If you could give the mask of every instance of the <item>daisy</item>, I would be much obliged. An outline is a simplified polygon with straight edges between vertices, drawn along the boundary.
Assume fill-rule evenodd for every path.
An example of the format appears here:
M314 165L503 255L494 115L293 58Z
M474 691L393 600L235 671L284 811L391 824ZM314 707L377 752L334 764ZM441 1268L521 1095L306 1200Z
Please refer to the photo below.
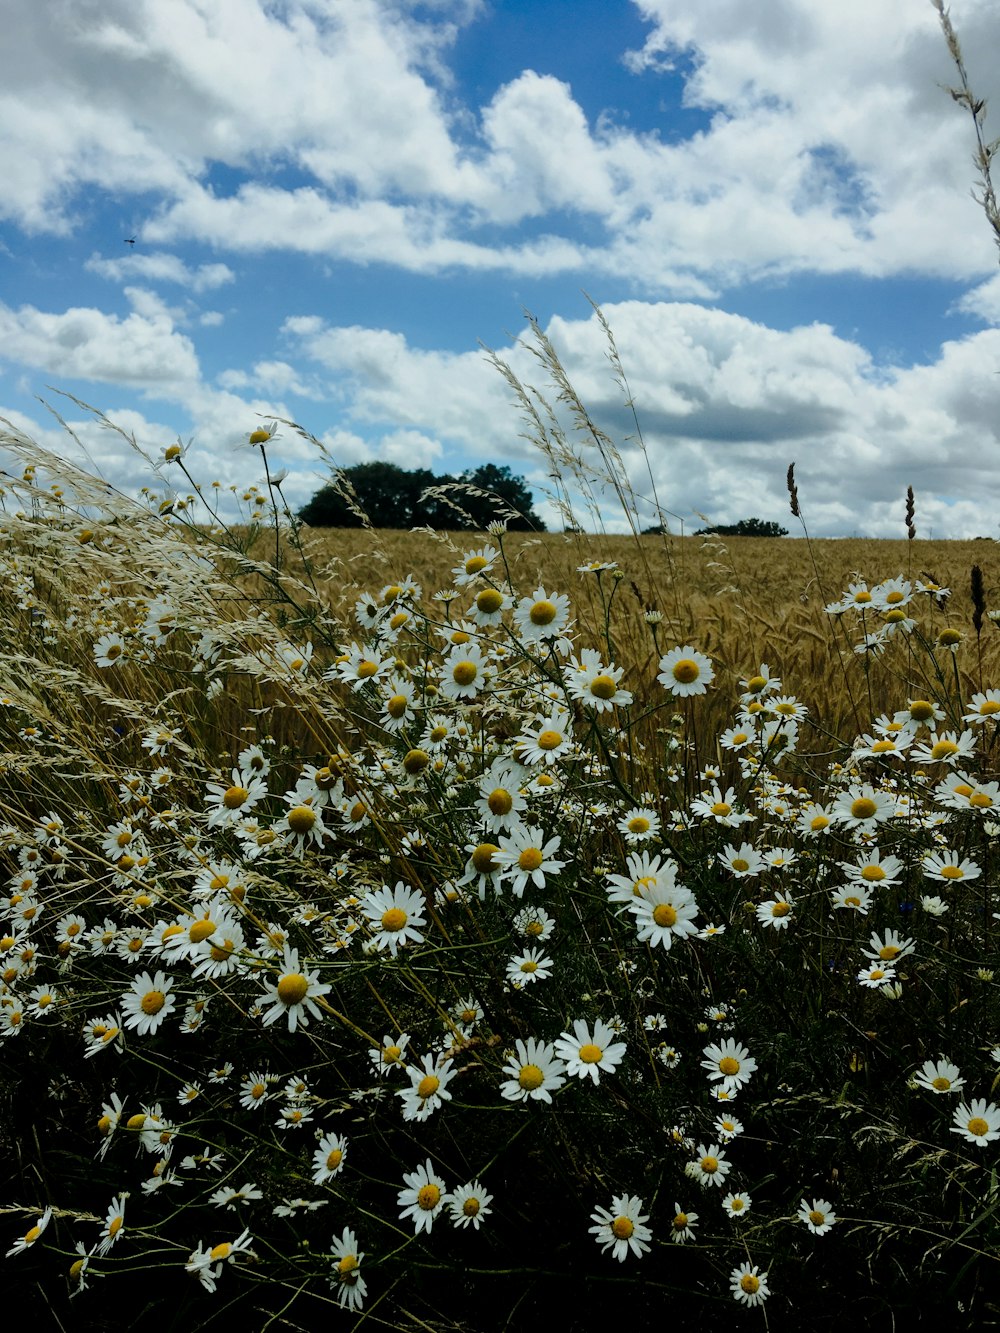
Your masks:
M432 1163L429 1158L416 1171L404 1174L405 1189L399 1191L397 1197L401 1219L409 1219L413 1222L416 1235L423 1231L430 1232L435 1219L445 1205L446 1197L444 1182L434 1174Z
M267 787L263 778L234 768L231 772L231 783L227 785L220 782L206 783L206 800L210 810L207 824L209 828L233 826L242 818L262 799L267 795Z
M922 864L923 873L926 877L950 883L978 878L981 874L981 867L972 860L962 858L958 852L948 849L935 853L928 853L924 858Z
M200 1241L196 1250L192 1252L185 1266L187 1271L197 1275L205 1289L211 1293L215 1291L217 1280L221 1275L224 1264L232 1261L240 1254L248 1251L251 1241L250 1233L246 1229L232 1241L224 1241L210 1247Z
M724 1155L718 1145L713 1144L708 1146L702 1145L697 1146L695 1159L687 1164L685 1170L690 1177L697 1180L704 1188L723 1185L725 1177L731 1169L731 1163Z
M487 662L479 646L471 642L454 648L442 664L438 688L441 695L452 700L472 700L485 688L488 681Z
M960 1134L978 1146L985 1146L989 1142L1000 1138L1000 1108L984 1099L975 1099L969 1104L963 1102L953 1115L954 1125L950 1132Z
M617 706L629 706L633 701L633 693L621 688L619 683L624 672L624 667L604 666L594 653L579 662L571 664L567 685L568 692L585 706L599 713L612 711Z
M768 1271L761 1272L758 1266L748 1262L732 1270L730 1277L731 1291L734 1299L749 1306L755 1306L763 1303L770 1293L767 1283Z
M446 1100L451 1100L452 1094L447 1091L447 1084L456 1073L447 1062L435 1059L432 1054L425 1054L422 1059L422 1066L411 1067L407 1069L411 1087L397 1090L396 1095L402 1099L404 1107L403 1121L425 1121Z
M228 1207L235 1210L239 1203L263 1200L263 1192L252 1182L246 1182L242 1188L223 1187L213 1192L209 1197L209 1201L219 1207Z
M516 739L518 757L528 766L542 765L552 766L573 752L572 720L569 714L556 707L548 716L525 728Z
M560 848L561 838L556 836L546 841L541 829L524 825L505 835L499 835L499 848L492 860L501 867L501 879L508 883L515 897L520 898L529 882L536 888L545 888L547 875L557 875L567 863L554 855Z
M404 1067L403 1056L410 1039L409 1033L402 1033L397 1036L387 1035L383 1037L381 1047L374 1047L369 1050L369 1058L380 1076L385 1076L392 1070Z
M966 1083L957 1067L942 1056L936 1062L929 1059L913 1077L913 1082L918 1086L939 1094L956 1092Z
M751 1197L748 1193L734 1192L727 1195L722 1202L723 1208L732 1219L742 1218L751 1209Z
M894 968L885 964L876 964L868 969L858 972L857 979L862 986L875 989L895 983L896 974Z
M871 889L860 881L856 881L831 890L832 903L834 908L856 911L863 915L867 914L871 904Z
M736 810L736 792L731 786L724 794L716 782L709 791L704 792L690 803L690 812L707 820L712 819L725 827L737 827L739 824L754 819L753 815Z
M509 1076L506 1082L501 1084L501 1095L508 1100L541 1100L551 1103L551 1093L562 1087L565 1081L565 1064L556 1057L553 1045L530 1038L526 1041L516 1040L516 1055L512 1056L504 1067L503 1073Z
M6 1253L6 1257L10 1257L32 1247L37 1241L50 1222L52 1214L52 1207L47 1207L40 1217L37 1223L30 1228L22 1237L18 1238Z
M920 901L921 908L930 915L935 916L943 916L949 909L949 905L942 899L938 896L922 895Z
M337 1290L337 1298L341 1307L355 1311L360 1310L367 1292L367 1284L360 1274L360 1265L364 1257L364 1252L359 1252L356 1235L350 1229L345 1227L341 1237L334 1236L330 1246L335 1261L330 1280Z
M612 1041L615 1034L613 1029L602 1020L597 1020L591 1030L583 1019L576 1019L573 1025L573 1032L563 1032L555 1044L555 1054L566 1063L566 1071L569 1077L590 1078L595 1085L600 1081L600 1071L611 1073L615 1071L627 1048L625 1043Z
M283 966L276 983L268 988L258 1002L261 1008L269 1004L270 1008L262 1012L262 1022L268 1026L287 1016L289 1032L294 1032L298 1026L308 1027L309 1018L322 1019L322 1012L314 1001L331 991L331 985L319 983L319 973L300 970L298 951L285 944L283 955Z
M618 820L617 827L624 835L627 842L634 845L655 838L659 835L661 826L659 817L651 808L633 807Z
M474 807L476 813L483 821L488 831L510 830L520 824L522 812L527 808L527 801L520 789L528 772L524 768L507 760L499 760L494 762L480 780L480 795Z
M669 950L675 937L680 938L697 934L697 929L692 920L700 911L692 892L680 885L669 887L658 884L638 898L633 898L629 906L636 921L637 935L640 942L647 942L652 946L661 945L665 950Z
M123 1192L111 1200L101 1232L95 1253L102 1256L107 1254L122 1233L124 1221L125 1201L129 1196L128 1192Z
M695 1228L699 1215L693 1211L689 1212L682 1211L680 1205L675 1202L675 1215L672 1220L670 1236L671 1241L678 1244L682 1244L689 1240L694 1240Z
M744 842L738 849L730 845L726 846L722 852L718 854L717 860L738 878L749 877L759 874L764 866L764 860L751 844Z
M502 624L504 612L510 608L510 597L500 588L493 586L486 586L477 593L466 613L469 619L480 629L496 626Z
M892 818L896 810L896 798L884 792L876 791L870 784L853 785L838 796L831 809L831 819L849 828L872 829L878 824Z
M343 682L350 684L353 692L357 693L372 681L376 681L391 670L394 664L394 658L381 658L377 652L372 653L353 642L349 648L326 674L327 679L339 677Z
M109 668L127 659L125 640L121 634L116 632L105 632L93 643L93 652L96 665L102 669Z
M919 763L939 763L954 764L967 761L976 754L977 741L973 731L966 729L959 734L952 731L941 732L933 736L929 742L913 746L910 752L912 759Z
M121 999L121 1008L124 1015L124 1026L136 1030L140 1037L156 1031L162 1022L176 1008L176 998L171 992L173 978L158 970L154 975L144 972L135 978L128 993Z
M522 641L528 643L538 643L558 638L567 626L569 618L569 598L562 594L549 594L540 585L531 596L522 598L515 610L513 619Z
M962 721L975 725L982 725L991 720L1000 720L1000 690L990 689L984 692L976 693L968 705L969 712L962 717Z
M323 802L308 797L303 798L295 791L287 793L284 798L289 806L284 816L273 825L273 833L287 835L283 842L291 842L293 854L301 860L310 843L320 849L327 834L322 818Z
M550 976L553 964L550 958L538 949L529 948L521 955L516 955L508 961L506 972L507 978L517 989L534 982L546 979Z
M887 929L883 936L873 932L870 937L868 946L864 950L865 957L874 962L893 963L900 958L912 954L915 948L915 941L910 938L903 938L895 930Z
M757 1062L750 1054L747 1048L732 1039L725 1039L721 1043L708 1045L703 1051L704 1059L699 1063L707 1070L710 1081L721 1081L724 1088L731 1091L739 1089L757 1069Z
M488 575L492 570L493 564L499 557L499 551L491 546L487 546L465 553L461 564L453 568L454 582L457 587L463 587L480 577Z
M385 886L366 895L359 906L366 916L369 929L376 932L371 938L371 948L378 950L387 950L394 959L400 947L405 944L423 942L424 936L418 928L424 925L424 900L420 891L398 881L392 890Z
M675 887L677 869L676 864L670 860L663 861L659 855L651 857L646 852L631 854L626 861L626 869L628 873L624 876L610 873L606 876L608 898L612 903L619 902L628 904L657 887Z
M639 1258L650 1249L651 1230L645 1225L649 1215L641 1213L642 1201L639 1196L613 1196L610 1210L599 1206L590 1216L595 1225L588 1229L604 1251L611 1249L614 1258L623 1263L630 1251Z
M454 1190L447 1197L447 1203L451 1219L455 1226L465 1228L471 1225L477 1231L484 1219L492 1211L489 1206L493 1198L485 1189L480 1181L477 1179Z
M829 1203L822 1199L815 1199L810 1203L803 1198L797 1216L809 1229L813 1234L822 1235L829 1231L835 1223L837 1219Z
M678 697L685 697L703 694L715 677L710 658L687 645L672 650L660 659L657 679L669 692Z
M854 862L838 862L849 879L862 881L867 884L889 887L898 885L903 871L903 863L897 858L890 855L883 858L878 848L874 848L867 852L861 853Z
M535 908L527 907L520 910L514 920L514 929L520 934L526 938L541 942L550 938L555 928L555 920L542 908Z
M756 911L757 920L763 925L778 930L787 928L792 913L793 901L790 894L779 894L773 899L767 900L757 906Z
M722 1141L730 1141L743 1132L744 1126L740 1121L731 1116L720 1115L714 1122L714 1128Z

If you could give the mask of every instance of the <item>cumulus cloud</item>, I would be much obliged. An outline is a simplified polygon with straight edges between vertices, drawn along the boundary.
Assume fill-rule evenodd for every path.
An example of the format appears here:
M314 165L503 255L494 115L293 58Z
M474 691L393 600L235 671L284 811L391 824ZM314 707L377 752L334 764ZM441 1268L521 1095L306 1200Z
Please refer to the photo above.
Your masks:
M85 265L86 269L114 281L124 282L137 278L150 282L163 282L181 285L197 293L214 289L234 281L235 275L231 268L223 263L202 264L192 268L177 255L166 252L127 254L119 258L109 258L95 254L88 259Z

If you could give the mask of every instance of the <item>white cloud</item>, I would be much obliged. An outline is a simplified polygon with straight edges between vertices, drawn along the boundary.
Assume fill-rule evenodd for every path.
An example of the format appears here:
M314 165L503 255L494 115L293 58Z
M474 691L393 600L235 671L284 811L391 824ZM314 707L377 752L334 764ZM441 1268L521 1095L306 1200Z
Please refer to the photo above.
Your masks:
M222 263L202 264L192 269L176 255L165 252L133 253L115 259L94 254L85 264L86 269L115 281L125 282L133 278L139 278L147 282L163 282L174 283L189 288L196 293L217 288L235 280L235 274L229 266Z

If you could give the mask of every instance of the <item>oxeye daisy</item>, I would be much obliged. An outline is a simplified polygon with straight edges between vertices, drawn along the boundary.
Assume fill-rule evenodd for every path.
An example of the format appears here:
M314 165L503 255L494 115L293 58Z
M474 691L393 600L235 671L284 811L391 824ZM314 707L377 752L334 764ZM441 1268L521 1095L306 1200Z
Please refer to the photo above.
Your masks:
M608 898L613 903L630 903L658 887L673 887L676 883L677 865L668 859L664 861L659 855L651 857L645 852L630 854L626 861L626 876L609 873L606 877Z
M444 1206L446 1199L444 1182L435 1174L429 1157L416 1171L404 1174L405 1189L399 1191L397 1197L401 1219L409 1219L413 1222L416 1235L423 1231L430 1232L434 1221Z
M124 1026L135 1030L140 1037L156 1031L162 1022L176 1008L176 1000L171 991L173 979L163 972L158 971L152 975L144 971L133 980L130 991L121 999L121 1008L124 1015Z
M501 879L508 884L515 897L520 898L529 882L536 888L545 888L547 875L556 876L567 863L555 857L560 847L561 839L558 835L547 840L540 829L523 825L504 835L499 835L499 847L492 860L501 867Z
M251 1241L249 1230L244 1230L238 1237L231 1241L223 1241L211 1246L200 1241L196 1250L192 1252L185 1266L186 1270L196 1275L207 1291L214 1292L224 1265L235 1260L241 1254L248 1251Z
M836 1216L828 1202L822 1199L814 1199L811 1203L803 1199L799 1208L797 1216L808 1228L813 1234L823 1235L830 1230L837 1220Z
M892 965L877 963L867 969L858 972L857 979L861 985L867 988L877 989L884 986L888 986L895 982L896 972Z
M732 1270L730 1278L732 1296L739 1302L751 1306L762 1304L770 1294L767 1282L768 1273L760 1270L758 1266L748 1262Z
M298 951L285 945L282 966L276 982L266 990L259 1002L262 1007L269 1004L270 1008L262 1012L262 1023L270 1025L287 1016L289 1032L294 1032L299 1025L306 1028L310 1017L321 1020L322 1012L314 1001L330 992L331 985L320 983L318 972L301 970Z
M874 932L870 937L869 944L864 950L865 955L871 962L894 963L900 958L913 953L915 948L915 940L900 936L895 930L887 929L882 936Z
M1000 690L990 689L984 692L976 693L968 705L969 712L962 717L962 721L977 725L982 725L990 721L1000 721Z
M329 1132L319 1140L312 1159L313 1173L312 1178L314 1183L318 1185L324 1184L342 1171L346 1160L348 1141L345 1137Z
M555 1054L566 1063L566 1072L571 1077L590 1078L595 1085L599 1082L601 1072L613 1073L621 1061L627 1048L625 1042L613 1042L614 1030L602 1020L596 1020L591 1031L584 1019L574 1020L573 1032L563 1032L555 1044Z
M838 796L833 804L830 815L832 820L849 828L866 830L875 828L878 824L892 818L896 810L896 798L885 792L876 790L869 783L850 787Z
M686 645L672 650L660 659L657 679L669 692L678 697L686 697L705 693L709 684L714 680L714 673L710 659L690 646Z
M438 688L441 695L451 700L471 700L478 696L488 684L489 676L486 659L478 646L472 642L454 647L442 664Z
M387 950L394 959L400 947L408 943L420 943L425 938L418 927L424 926L424 900L421 892L399 881L392 890L385 886L368 894L360 904L372 932L371 947L377 950Z
M451 571L454 576L454 582L457 587L463 587L477 579L490 573L494 563L499 557L499 551L490 545L464 553L462 562Z
M556 1057L553 1045L530 1038L526 1041L516 1040L516 1054L509 1059L502 1072L509 1076L501 1086L501 1095L508 1100L541 1100L552 1102L551 1093L562 1087L565 1082L565 1064Z
M859 854L854 862L838 862L849 879L856 880L875 886L891 887L899 884L904 868L902 862L894 856L888 855L883 857L878 848L873 848L870 852Z
M958 852L949 849L938 852L925 854L922 864L923 875L947 883L955 883L978 878L982 873L979 865L972 860L962 858Z
M551 766L572 753L574 748L571 718L569 714L557 708L547 717L524 729L517 738L517 755L528 766L542 765Z
M552 960L540 950L530 948L520 955L516 955L508 961L506 972L507 978L515 987L520 988L528 984L547 979L551 974Z
M721 1187L732 1166L731 1162L727 1159L717 1144L697 1146L695 1159L685 1166L686 1173L705 1188L714 1186Z
M206 785L206 795L210 811L207 823L208 828L233 826L267 795L267 787L263 777L233 768L230 783L211 782Z
M699 910L693 894L681 885L666 886L661 884L656 884L628 904L635 919L638 939L653 946L660 945L668 951L675 939L694 935L698 932L693 920Z
M941 1056L937 1061L927 1060L913 1078L913 1082L918 1086L939 1094L956 1092L966 1083L957 1066Z
M737 1219L741 1218L747 1214L751 1207L751 1195L741 1192L734 1192L727 1195L722 1202L723 1207L730 1218Z
M369 1049L369 1058L374 1066L377 1073L383 1077L391 1071L405 1067L404 1054L410 1039L409 1033L403 1033L396 1036L389 1034L383 1037L381 1046Z
M615 706L627 706L633 702L632 692L620 688L619 684L625 668L603 665L596 653L585 653L580 660L570 664L567 685L568 692L585 706L599 713L613 711Z
M330 1277L331 1284L336 1288L338 1301L341 1307L354 1311L360 1310L367 1292L367 1285L360 1272L360 1266L365 1254L359 1251L356 1235L353 1231L345 1227L340 1237L334 1236L330 1247L335 1261Z
M428 1119L441 1105L444 1100L451 1100L452 1095L447 1089L447 1084L455 1073L448 1062L436 1059L432 1054L424 1054L420 1066L412 1066L407 1069L411 1087L397 1090L396 1095L402 1099L404 1108L403 1117L404 1121L422 1121Z
M959 1134L978 1146L982 1147L995 1140L1000 1139L1000 1109L994 1104L983 1099L975 1099L969 1104L962 1102L953 1115L954 1125L950 1131Z
M604 1251L611 1249L614 1258L623 1263L630 1251L639 1258L650 1249L651 1230L645 1225L649 1215L641 1213L642 1199L638 1196L613 1196L610 1210L599 1206L590 1216L595 1224L588 1229Z
M778 930L787 928L793 909L793 901L790 894L777 893L773 899L766 900L756 907L756 918L763 926Z
M6 1253L6 1257L10 1257L32 1247L46 1229L52 1217L52 1207L47 1207L41 1215L36 1223L29 1228L23 1236L18 1238Z
M659 816L651 809L640 807L632 807L618 820L617 827L624 834L626 842L635 845L658 837L661 826Z
M720 863L738 878L751 877L759 874L764 866L764 860L751 844L744 842L740 847L726 846L717 858Z
M451 1219L455 1226L462 1228L472 1227L478 1230L483 1220L492 1211L489 1206L493 1198L485 1189L480 1181L476 1179L456 1189L447 1196L447 1203Z
M569 598L562 594L549 594L540 585L531 596L522 598L514 612L514 623L523 642L534 643L558 638L567 626L569 618Z
M700 1064L707 1070L710 1081L721 1081L725 1090L736 1090L746 1083L757 1068L757 1063L746 1047L732 1039L725 1039L721 1043L708 1045L703 1052L704 1058Z
M124 1229L125 1200L129 1197L128 1192L123 1192L111 1200L98 1241L95 1253L102 1256L106 1255L122 1234Z
M682 1244L694 1238L695 1230L699 1215L692 1211L684 1211L679 1204L675 1202L675 1214L671 1224L670 1238L673 1243Z
M525 938L541 942L550 938L555 928L555 920L542 908L535 908L527 907L520 910L514 920L514 929Z

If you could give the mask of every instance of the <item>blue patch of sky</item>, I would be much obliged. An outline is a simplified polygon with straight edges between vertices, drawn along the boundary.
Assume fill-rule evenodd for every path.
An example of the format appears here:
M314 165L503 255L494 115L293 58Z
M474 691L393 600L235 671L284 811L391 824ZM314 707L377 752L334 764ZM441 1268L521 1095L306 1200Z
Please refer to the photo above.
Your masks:
M849 275L797 275L787 283L760 281L723 294L714 304L723 309L782 331L814 323L829 324L842 339L859 343L869 351L878 365L904 365L937 361L943 341L960 339L983 328L981 320L951 309L969 284L940 279L895 277L880 279Z
M543 6L535 0L499 0L463 29L446 59L458 82L458 94L470 108L487 104L501 86L517 78L526 68L567 82L592 127L604 113L623 128L639 133L657 132L667 141L680 134L685 138L708 125L711 117L702 109L682 107L684 76L690 69L689 58L678 54L673 70L630 72L624 62L625 53L642 49L650 29L628 0L550 0Z

